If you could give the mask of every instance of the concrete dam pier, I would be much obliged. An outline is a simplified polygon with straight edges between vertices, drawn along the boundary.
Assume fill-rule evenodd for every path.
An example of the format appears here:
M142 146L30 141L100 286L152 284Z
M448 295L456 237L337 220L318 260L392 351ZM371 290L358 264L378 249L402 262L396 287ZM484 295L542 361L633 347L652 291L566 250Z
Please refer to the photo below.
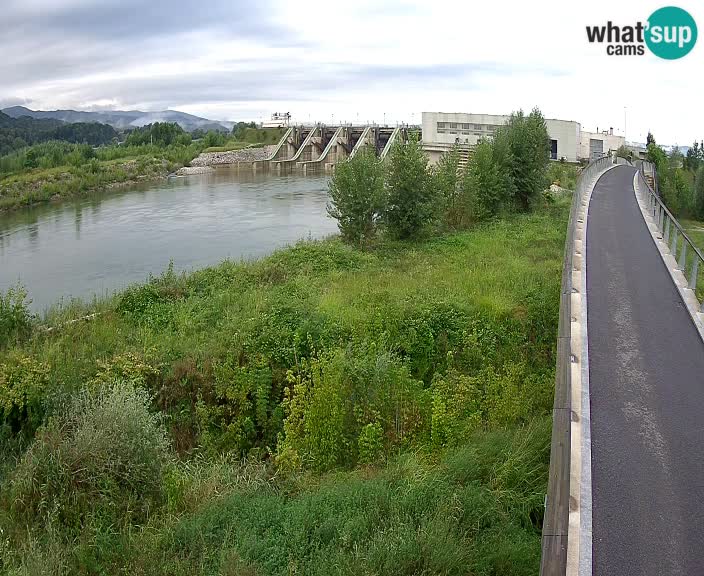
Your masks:
M343 125L337 126L316 125L314 126L297 126L289 127L280 141L266 159L241 164L250 164L254 170L268 170L281 174L287 174L295 172L305 174L317 174L331 172L335 164L353 156L366 145L372 147L380 159L385 158L395 141L407 141L410 129L406 127L366 126Z

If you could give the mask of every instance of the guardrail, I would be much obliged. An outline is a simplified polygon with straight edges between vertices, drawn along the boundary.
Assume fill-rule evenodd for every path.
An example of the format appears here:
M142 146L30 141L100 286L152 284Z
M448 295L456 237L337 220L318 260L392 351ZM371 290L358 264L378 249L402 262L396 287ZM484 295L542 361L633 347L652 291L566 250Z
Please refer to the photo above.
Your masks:
M691 240L677 220L668 209L657 193L651 187L645 177L645 169L652 169L653 181L657 183L656 171L653 165L649 163L641 162L638 168L638 175L646 194L647 207L654 219L665 243L669 246L670 252L677 262L677 267L684 275L689 287L694 293L698 303L699 312L704 312L704 305L696 295L698 275L704 270L704 256Z
M577 213L592 184L594 177L614 163L610 155L606 155L592 161L581 173L578 179L572 202L567 231L563 263L559 319L552 435L548 489L545 501L545 512L542 530L542 551L540 572L541 576L566 576L569 518L572 408L571 403L571 306L573 259L576 230Z

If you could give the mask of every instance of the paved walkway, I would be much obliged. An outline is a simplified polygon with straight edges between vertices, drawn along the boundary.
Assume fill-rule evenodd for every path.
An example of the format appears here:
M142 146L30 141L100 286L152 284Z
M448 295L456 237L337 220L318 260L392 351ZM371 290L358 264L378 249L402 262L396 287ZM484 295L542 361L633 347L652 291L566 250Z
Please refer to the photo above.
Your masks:
M594 190L589 208L587 232L587 287L590 396L591 400L593 572L595 576L704 575L704 346L640 214L633 190L634 168L621 165L603 174Z

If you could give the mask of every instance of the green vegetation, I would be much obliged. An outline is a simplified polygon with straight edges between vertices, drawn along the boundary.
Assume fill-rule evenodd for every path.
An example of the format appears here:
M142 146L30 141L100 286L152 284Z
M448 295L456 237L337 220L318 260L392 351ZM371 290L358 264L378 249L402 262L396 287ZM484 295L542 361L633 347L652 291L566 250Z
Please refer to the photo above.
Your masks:
M303 243L255 263L226 263L186 275L168 272L89 308L77 305L53 311L43 320L51 329L15 332L0 353L0 535L2 571L9 574L69 573L190 574L419 574L535 574L538 568L541 526L549 456L550 418L561 265L569 198L550 203L535 201L532 213L510 213L467 231L403 242L380 236L372 249L350 247L338 239ZM89 322L65 323L89 312L102 313Z
M384 185L384 169L372 148L368 147L361 150L352 161L339 164L330 183L329 190L331 199L328 208L328 213L337 220L342 238L356 244L362 244L373 239L376 235L387 205L387 201Z
M338 220L342 237L300 244L253 263L232 263L179 276L173 270L88 307L79 303L47 313L41 328L27 312L21 289L0 299L0 569L7 574L430 574L534 574L538 570L543 504L547 481L560 276L569 198L541 195L548 181L545 121L536 109L528 117L518 112L493 141L482 141L463 172L455 149L431 169L416 138L396 144L384 164L368 149L337 167L330 185L330 214ZM176 155L206 144L230 145L217 135L190 145L175 127L152 126L132 132L128 145L98 149L55 143L23 153L22 170L56 172L65 169L124 165L123 153L155 150ZM235 129L241 139L254 129L245 125ZM70 321L91 313L91 321Z
M551 162L548 167L548 179L550 183L572 191L575 189L579 174L579 170L577 165L564 162Z
M26 116L14 119L0 111L0 156L5 155L23 149L29 145L52 140L60 140L72 143L81 143L96 146L107 144L117 140L118 134L111 126L97 123L79 123L67 124L58 120L44 119L36 119Z
M649 133L647 149L648 153L648 160L656 165L660 195L670 211L678 218L692 218L704 220L704 158L704 145L700 146L696 141L688 151L685 158L677 148L673 149L669 155L656 143L653 135Z
M410 134L407 142L398 142L393 146L384 166L368 155L359 155L338 165L330 183L331 204L330 215L337 219L343 237L355 243L375 237L382 227L397 239L416 239L434 231L465 229L477 222L517 210L529 211L533 205L540 202L549 183L549 140L544 119L539 110L535 108L527 117L521 112L512 114L506 126L501 128L492 140L483 140L475 147L465 170L459 171L459 149L453 149L442 157L436 167L428 169L428 159L416 137ZM562 168L559 173L576 178L576 171L570 168ZM384 170L383 184L379 173Z
M12 143L3 149L6 153L0 156L0 211L55 199L75 197L126 184L164 177L188 163L202 151L226 151L278 142L284 133L281 129L257 129L246 123L229 140L226 134L214 131L187 133L177 123L156 123L127 131L122 144L115 144L118 134L109 126L95 123L85 124L67 124L51 120L37 120L27 117L12 119L0 113L0 146L5 139ZM32 132L24 138L16 138L17 124L32 126ZM12 124L11 129L4 125L2 115ZM28 147L27 142L39 142Z

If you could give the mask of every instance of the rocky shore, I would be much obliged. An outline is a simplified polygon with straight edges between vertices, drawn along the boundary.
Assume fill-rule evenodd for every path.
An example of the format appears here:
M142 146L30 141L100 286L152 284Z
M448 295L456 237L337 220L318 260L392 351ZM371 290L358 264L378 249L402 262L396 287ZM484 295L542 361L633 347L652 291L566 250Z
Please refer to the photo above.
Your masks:
M183 176L190 175L203 174L216 171L210 166L193 166L191 167L183 167L176 171L175 174L177 176Z
M190 167L202 167L225 164L232 164L240 162L249 162L265 160L272 153L274 146L266 146L257 148L250 148L221 152L206 152L202 153L191 161Z

